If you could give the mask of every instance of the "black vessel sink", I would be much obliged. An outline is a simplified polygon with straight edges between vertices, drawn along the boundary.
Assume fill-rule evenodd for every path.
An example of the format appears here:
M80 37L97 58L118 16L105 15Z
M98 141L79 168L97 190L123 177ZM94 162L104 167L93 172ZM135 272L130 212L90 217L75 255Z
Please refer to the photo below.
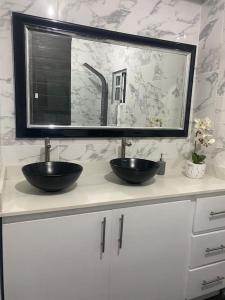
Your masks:
M83 169L83 167L78 164L71 163L67 162L54 162L46 162L34 163L26 165L22 168L22 172L29 183L36 187L45 191L52 192L59 191L68 187L74 183L79 177Z
M154 177L160 165L156 162L148 160L135 158L118 158L110 161L110 166L111 164L112 169L117 176L123 180L129 183L135 184L139 184L144 182Z

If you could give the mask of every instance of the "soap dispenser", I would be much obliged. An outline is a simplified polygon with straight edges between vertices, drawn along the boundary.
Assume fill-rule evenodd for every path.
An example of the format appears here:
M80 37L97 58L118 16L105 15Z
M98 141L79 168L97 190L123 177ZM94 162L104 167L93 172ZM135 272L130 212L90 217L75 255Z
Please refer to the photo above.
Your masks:
M163 160L163 155L162 153L159 162L158 160L159 168L157 172L158 175L165 175L166 162Z

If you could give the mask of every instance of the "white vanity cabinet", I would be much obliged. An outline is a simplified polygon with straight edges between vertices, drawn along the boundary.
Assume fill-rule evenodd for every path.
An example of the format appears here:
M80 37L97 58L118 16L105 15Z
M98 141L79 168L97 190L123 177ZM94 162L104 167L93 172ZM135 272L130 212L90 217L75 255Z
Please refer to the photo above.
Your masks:
M99 212L37 220L3 224L4 269L5 291L5 300L132 300L162 300L167 299L184 300L185 285L188 266L188 253L190 237L192 213L191 201L181 201L124 208Z
M7 224L3 225L4 274L5 300L87 300L104 300L108 299L109 284L109 262L110 226L111 212L104 211L104 212L68 216ZM102 224L105 217L107 219L105 237L105 253L101 254Z
M188 261L188 255L190 243L190 236L192 220L191 217L191 205L190 201L179 201L181 202L166 203L122 209L113 211L112 241L111 276L111 300L166 300L181 300L185 299L185 289ZM118 249L118 232L120 232L119 220L123 214L124 218L122 247Z

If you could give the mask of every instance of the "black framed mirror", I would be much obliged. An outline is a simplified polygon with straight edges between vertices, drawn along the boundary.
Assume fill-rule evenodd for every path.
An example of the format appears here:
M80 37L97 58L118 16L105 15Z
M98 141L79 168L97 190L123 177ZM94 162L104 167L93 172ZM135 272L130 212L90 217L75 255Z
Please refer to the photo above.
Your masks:
M188 133L193 81L196 50L196 46L139 36L41 18L13 12L13 30L15 82L16 120L16 134L18 138L30 137L34 138L45 137L124 137L186 137Z

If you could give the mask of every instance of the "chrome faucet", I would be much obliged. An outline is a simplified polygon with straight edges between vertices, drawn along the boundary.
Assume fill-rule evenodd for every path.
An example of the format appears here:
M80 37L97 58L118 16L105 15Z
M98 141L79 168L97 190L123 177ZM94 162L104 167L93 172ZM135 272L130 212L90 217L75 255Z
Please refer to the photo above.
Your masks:
M51 147L50 140L49 138L45 138L45 162L49 162L50 160L50 151Z
M122 137L121 144L121 158L125 158L126 154L126 146L130 147L132 144L131 142L127 142L127 141L126 137Z

